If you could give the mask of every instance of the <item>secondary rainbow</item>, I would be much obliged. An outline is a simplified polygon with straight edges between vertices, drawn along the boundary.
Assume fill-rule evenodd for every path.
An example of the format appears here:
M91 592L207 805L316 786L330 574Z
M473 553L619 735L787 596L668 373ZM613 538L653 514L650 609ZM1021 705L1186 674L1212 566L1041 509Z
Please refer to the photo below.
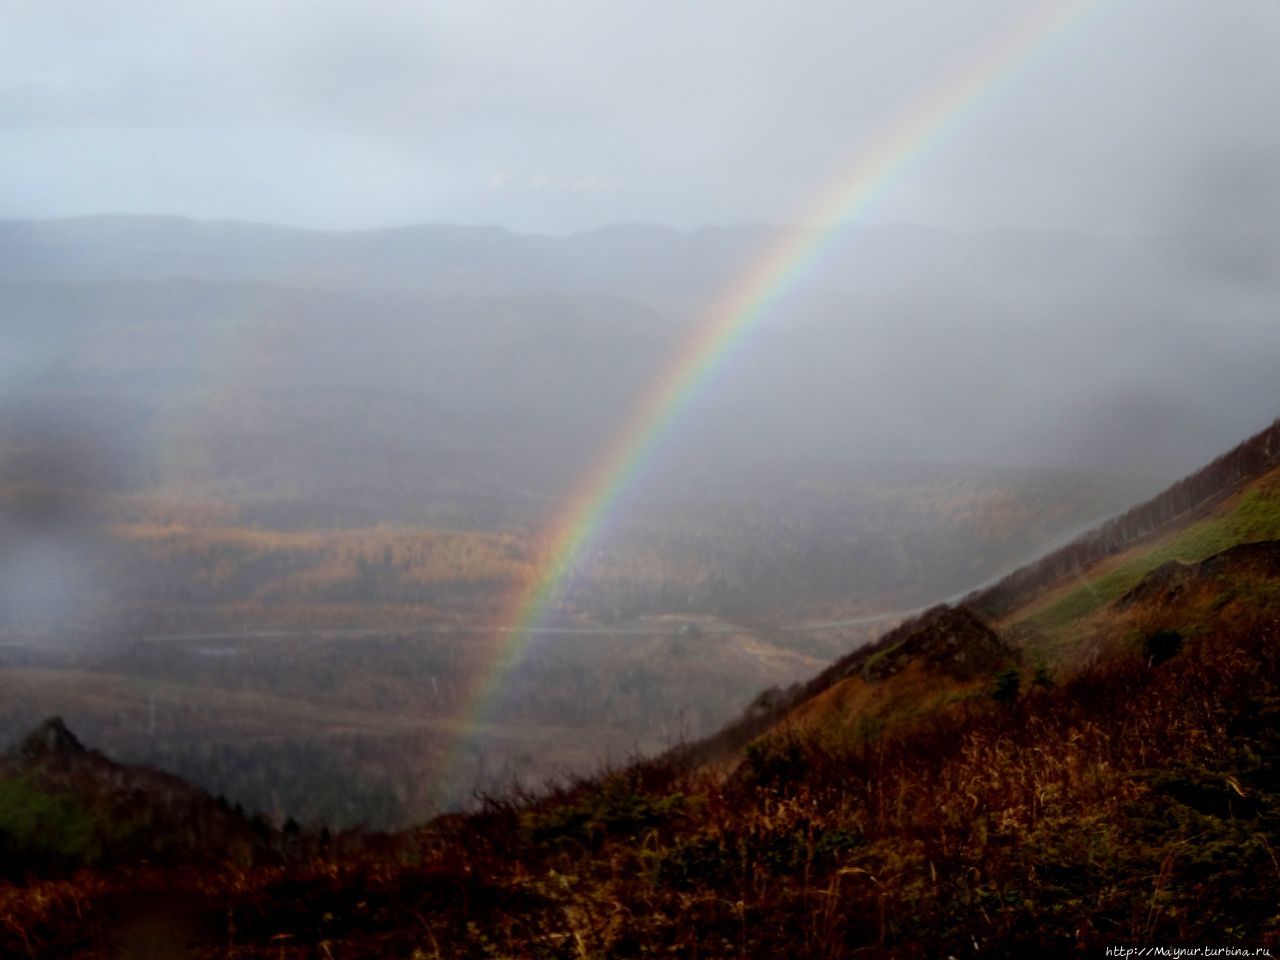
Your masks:
M835 238L905 176L912 166L983 102L984 97L1076 32L1105 0L1040 4L1034 14L983 48L973 62L907 111L870 147L856 152L847 174L823 193L800 223L820 225L792 230L715 306L635 410L549 528L549 560L495 626L493 647L471 680L463 731L447 757L444 772L453 769L462 739L479 725L537 624L562 588L575 563L597 539L607 517L669 434L679 416L693 405L762 323L799 283L816 271Z

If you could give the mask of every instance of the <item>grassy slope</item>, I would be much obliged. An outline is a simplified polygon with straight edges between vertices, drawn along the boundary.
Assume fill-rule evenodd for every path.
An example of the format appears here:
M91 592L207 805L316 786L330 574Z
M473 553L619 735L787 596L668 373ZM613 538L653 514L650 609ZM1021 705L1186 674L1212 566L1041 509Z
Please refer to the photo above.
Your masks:
M1093 639L1110 624L1104 608L1135 587L1149 573L1168 562L1196 563L1237 544L1280 538L1280 467L1213 506L1208 513L1139 543L1095 565L1079 576L1050 588L1001 619L999 627L1018 633L1036 654L1056 663L1069 664L1079 658Z
M867 741L908 729L948 706L970 699L985 699L991 689L990 679L961 681L944 679L923 669L919 664L911 664L899 674L885 680L873 682L857 675L848 678L798 707L787 719L786 729L815 735L824 741L847 742Z
M1178 610L1160 612L1144 608L1121 613L1112 605L1153 571L1171 561L1193 564L1242 543L1280 539L1280 467L1276 467L1205 507L1194 510L1075 575L1044 585L994 622L996 628L1023 651L1019 682L1025 686L1056 673L1071 673L1090 660L1134 649L1144 636L1158 628L1175 628L1192 636L1229 617L1248 622L1279 608L1270 585L1242 572L1181 599ZM890 733L912 727L953 703L988 696L993 690L994 676L961 681L936 674L926 676L918 671L869 683L866 674L901 645L892 633L864 651L851 655L831 680L788 712L775 728L784 731L804 730L835 739ZM1222 598L1229 594L1236 600L1234 607L1223 610Z

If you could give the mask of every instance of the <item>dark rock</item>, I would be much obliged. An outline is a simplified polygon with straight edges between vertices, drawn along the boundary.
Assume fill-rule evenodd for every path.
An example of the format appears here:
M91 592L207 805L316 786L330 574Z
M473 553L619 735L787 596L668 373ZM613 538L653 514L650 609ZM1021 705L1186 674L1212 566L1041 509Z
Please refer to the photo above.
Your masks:
M868 680L881 680L902 670L911 662L918 661L933 671L964 680L990 675L1018 661L1018 654L980 617L970 608L962 606L935 610L908 625L902 636L880 656L868 659L863 674Z
M1176 600L1183 592L1187 586L1197 578L1197 570L1195 566L1172 560L1161 565L1149 573L1134 587L1116 601L1115 605L1118 610L1128 610L1139 604L1152 603L1169 604Z
M1193 584L1211 583L1214 579L1240 575L1249 575L1267 577L1280 577L1280 541L1269 540L1243 544L1232 547L1195 564L1184 564L1177 561L1168 561L1149 573L1133 588L1115 602L1116 609L1124 611L1139 605L1167 606L1173 603Z
M21 754L26 760L36 760L52 756L85 754L87 750L74 734L69 730L60 716L53 716L41 723L22 743Z

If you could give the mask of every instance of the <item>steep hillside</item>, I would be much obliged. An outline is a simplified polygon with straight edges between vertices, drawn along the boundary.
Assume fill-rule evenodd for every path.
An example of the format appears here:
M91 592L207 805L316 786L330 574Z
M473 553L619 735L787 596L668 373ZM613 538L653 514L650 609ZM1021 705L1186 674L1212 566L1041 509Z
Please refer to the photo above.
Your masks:
M971 598L969 602L990 613L1001 630L1014 637L1037 658L1065 667L1104 653L1108 645L1125 636L1115 602L1142 583L1146 576L1174 564L1196 564L1239 545L1280 539L1280 466L1275 466L1276 451L1242 475L1230 470L1226 485L1203 496L1196 504L1128 541L1116 540L1104 554L1043 582L1033 579L1017 592L1000 586L990 593ZM1160 499L1148 506L1152 515L1159 515ZM1113 530L1132 515L1128 514L1108 526ZM1263 437L1274 443L1274 428Z
M966 607L936 609L893 630L870 655L847 665L842 676L825 689L801 701L786 717L782 725L789 735L797 730L819 735L837 729L840 736L874 737L897 731L962 698L986 695L994 677L1002 671L1016 671L1022 654L1008 645L987 623Z
M997 584L968 598L968 602L990 616L1015 617L1053 587L1075 579L1096 580L1098 563L1121 556L1144 557L1157 564L1166 559L1157 551L1163 547L1175 553L1208 555L1242 540L1280 534L1280 506L1276 506L1280 453L1280 420L1156 497L1116 517L1089 534L1002 579ZM1096 605L1115 597L1095 593Z
M152 890L163 878L181 924L147 930L152 956L236 957L633 957L651 955L834 957L1087 955L1108 946L1211 943L1250 948L1280 944L1275 846L1280 842L1280 634L1271 626L1216 629L1163 655L1118 655L1073 677L998 701L989 695L958 700L896 733L814 736L800 729L755 742L730 777L669 761L634 765L539 799L494 800L481 815L445 818L377 850L313 856L283 867L146 874ZM121 956L139 935L117 906L138 889L139 875L98 872L0 887L0 954L41 958ZM1270 558L1216 560L1205 572L1237 563L1263 570ZM920 669L917 661L890 675L890 682Z
M1054 558L957 607L937 607L846 657L806 684L762 694L745 717L713 739L539 795L491 797L478 814L440 818L416 830L336 850L301 837L293 857L232 870L222 863L182 872L147 866L147 883L166 882L181 923L147 927L153 955L239 958L777 956L809 958L1071 956L1156 943L1261 948L1280 947L1280 868L1280 537L1270 535L1277 479L1273 441L1263 434L1212 467L1219 484L1186 483L1129 515L1134 525L1093 535ZM0 884L0 954L43 958L120 956L139 934L113 907L138 887L137 866ZM1095 581L1099 595L1051 622L1044 615L1071 596L1077 577ZM79 753L65 730L53 725L32 740L31 752Z
M873 643L848 654L806 683L763 693L742 718L690 750L699 760L723 762L759 735L776 728L788 729L793 719L812 727L821 702L844 703L867 683L881 683L874 695L874 727L893 721L900 712L917 718L929 703L950 702L974 694L974 680L934 679L923 702L919 690L902 690L914 677L883 676L877 664L905 659L928 662L922 651L950 645L953 657L973 644L975 657L990 660L988 633L1017 650L1029 679L1046 680L1054 670L1068 670L1118 651L1135 640L1134 614L1112 605L1149 573L1172 561L1196 563L1237 545L1280 539L1280 420L1158 496L1122 514L1070 544L967 597L955 608L941 606L905 623ZM1198 610L1187 615L1198 624L1216 623L1233 598L1254 617L1267 607L1257 607L1269 594L1264 583L1256 596L1228 592L1208 620ZM957 622L977 625L957 648L954 636Z

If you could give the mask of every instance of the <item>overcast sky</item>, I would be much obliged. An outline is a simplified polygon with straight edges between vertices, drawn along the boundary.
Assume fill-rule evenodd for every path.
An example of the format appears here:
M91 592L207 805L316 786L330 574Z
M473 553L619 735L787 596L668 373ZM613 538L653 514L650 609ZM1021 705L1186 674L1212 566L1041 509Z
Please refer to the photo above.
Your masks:
M938 91L1028 15L1031 0L808 0L796 2L649 0L645 2L333 0L220 0L216 4L137 0L0 0L0 217L44 217L106 212L167 213L343 228L422 222L494 223L525 231L561 232L635 220L680 226L801 219L827 184L852 166L909 105ZM1231 230L1275 223L1280 144L1280 8L1279 0L1107 0L1064 5L1085 11L1073 28L987 94L898 183L866 218L965 229L1012 226L1137 235L1186 229L1207 220Z

